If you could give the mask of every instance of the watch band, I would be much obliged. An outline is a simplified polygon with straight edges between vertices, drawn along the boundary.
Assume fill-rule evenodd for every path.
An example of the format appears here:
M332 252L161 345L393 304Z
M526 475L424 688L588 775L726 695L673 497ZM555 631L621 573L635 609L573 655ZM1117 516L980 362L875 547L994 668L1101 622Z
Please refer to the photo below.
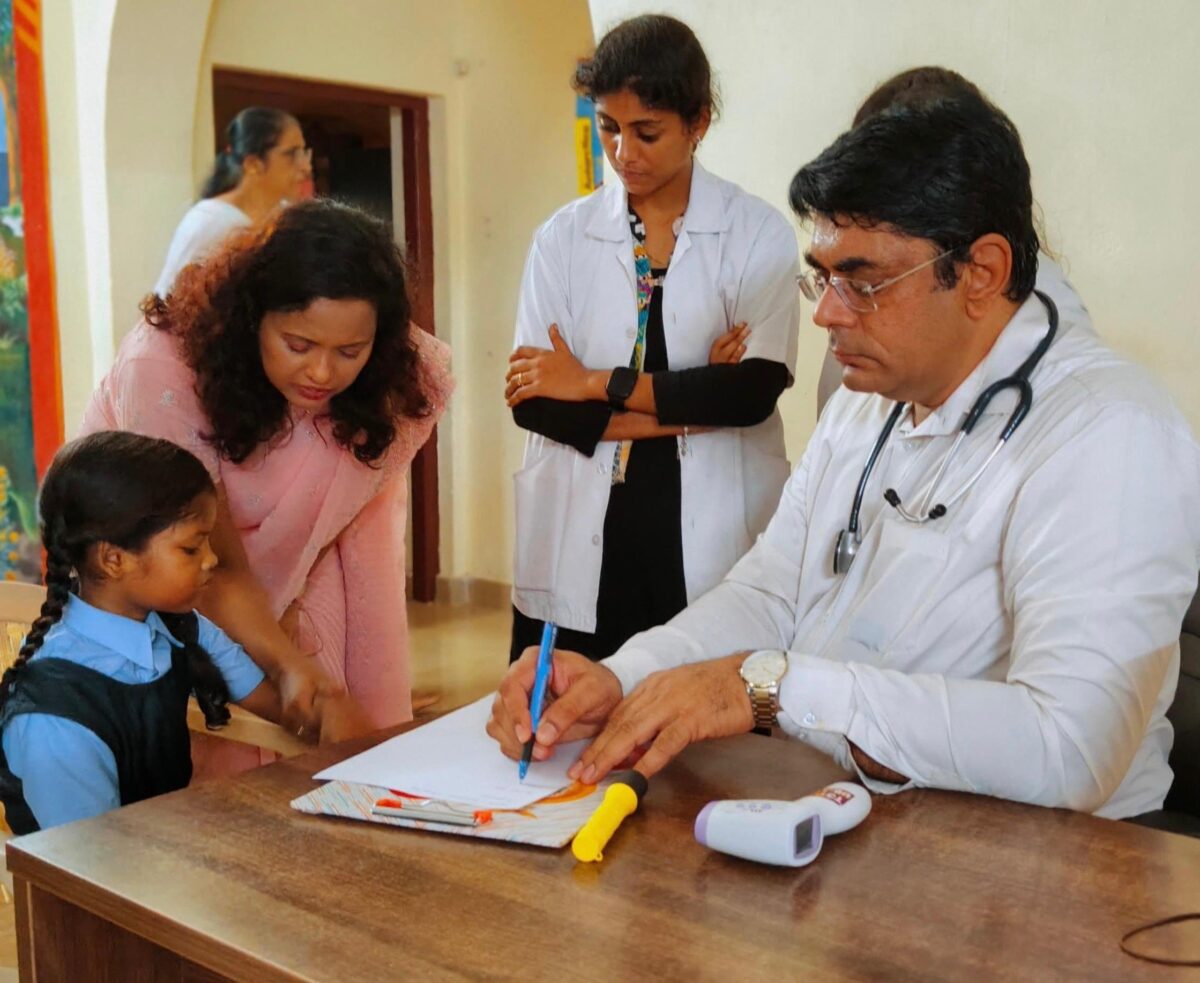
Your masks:
M639 371L627 366L620 366L612 369L606 388L606 394L609 406L616 411L623 411L627 400L632 395L638 379Z
M767 687L762 687L747 683L747 690L751 703L754 716L754 724L756 728L772 728L778 725L779 699L779 688L777 683Z

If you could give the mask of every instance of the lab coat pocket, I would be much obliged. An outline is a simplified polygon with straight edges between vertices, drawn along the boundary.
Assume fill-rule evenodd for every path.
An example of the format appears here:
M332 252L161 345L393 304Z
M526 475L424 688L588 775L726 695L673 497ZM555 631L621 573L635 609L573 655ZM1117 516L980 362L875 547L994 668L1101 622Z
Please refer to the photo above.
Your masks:
M743 439L742 444L743 465L744 517L749 541L753 543L764 530L777 509L783 489L790 475L791 469L789 461L784 457L764 451Z
M514 588L527 590L552 591L557 579L562 531L566 528L572 469L570 461L563 458L557 448L548 448L548 453L514 474L514 495L516 515L516 540L514 552ZM564 452L575 453L563 447Z
M885 661L913 648L919 641L917 636L933 597L941 593L933 589L946 571L950 540L944 533L889 517L883 519L878 549L870 561L865 579L850 617L846 635L847 640L881 655Z

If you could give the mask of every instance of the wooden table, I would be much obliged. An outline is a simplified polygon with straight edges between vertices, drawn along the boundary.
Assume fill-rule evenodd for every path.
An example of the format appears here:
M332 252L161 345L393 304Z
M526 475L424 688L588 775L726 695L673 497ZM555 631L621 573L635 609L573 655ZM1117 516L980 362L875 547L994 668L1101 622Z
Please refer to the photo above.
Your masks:
M1157 917L1200 908L1200 840L1074 814L958 794L922 791L875 799L874 813L857 829L829 841L814 865L797 871L760 866L704 850L692 839L692 819L707 800L724 797L799 796L838 776L828 760L798 744L751 735L692 748L654 782L640 812L625 822L600 865L576 865L568 852L491 843L295 813L286 803L315 786L309 776L347 751L322 751L8 843L8 861L16 882L21 973L24 980L386 980L470 978L623 980L655 979L1197 979L1197 974L1136 962L1117 948L1123 931ZM1158 947L1177 956L1200 949L1200 927L1190 922Z

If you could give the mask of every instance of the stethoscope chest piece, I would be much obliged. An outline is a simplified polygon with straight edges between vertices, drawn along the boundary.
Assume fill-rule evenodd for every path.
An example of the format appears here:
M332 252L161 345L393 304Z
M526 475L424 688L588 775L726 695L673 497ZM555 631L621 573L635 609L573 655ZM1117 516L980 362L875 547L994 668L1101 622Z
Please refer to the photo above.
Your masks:
M833 560L833 571L835 575L843 575L848 571L858 551L859 541L855 533L849 529L845 529L839 532L836 543Z

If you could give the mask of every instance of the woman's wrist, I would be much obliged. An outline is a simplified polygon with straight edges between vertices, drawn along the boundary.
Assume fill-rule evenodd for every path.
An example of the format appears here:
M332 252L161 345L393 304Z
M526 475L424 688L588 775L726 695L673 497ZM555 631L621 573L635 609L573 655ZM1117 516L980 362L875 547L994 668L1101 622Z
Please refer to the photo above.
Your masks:
M587 370L585 374L584 387L584 401L595 401L608 403L607 387L612 370Z

